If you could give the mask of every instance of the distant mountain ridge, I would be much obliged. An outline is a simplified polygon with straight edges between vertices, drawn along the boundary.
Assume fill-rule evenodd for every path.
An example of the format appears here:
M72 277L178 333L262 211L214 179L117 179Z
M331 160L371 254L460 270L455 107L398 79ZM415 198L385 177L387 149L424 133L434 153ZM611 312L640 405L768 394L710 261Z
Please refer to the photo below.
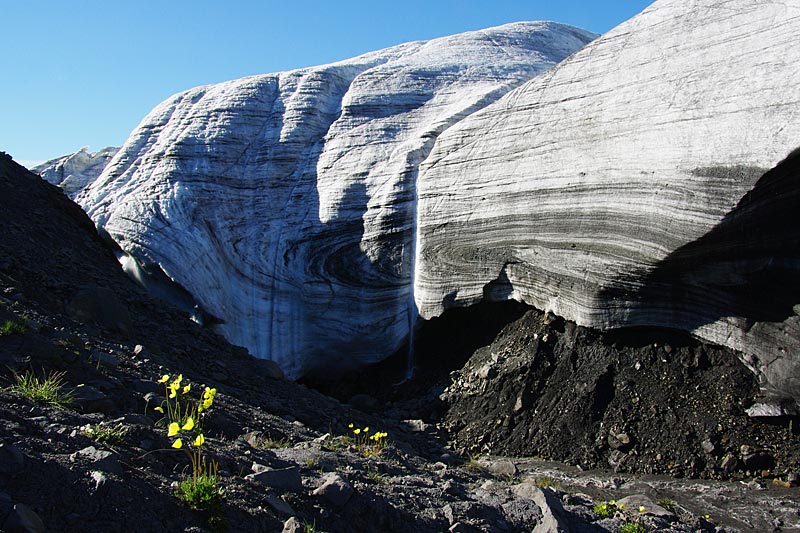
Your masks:
M118 151L120 147L108 147L93 153L88 151L87 146L77 152L49 160L35 166L31 170L39 175L51 184L61 187L72 200L89 184L95 180L102 172L108 163Z

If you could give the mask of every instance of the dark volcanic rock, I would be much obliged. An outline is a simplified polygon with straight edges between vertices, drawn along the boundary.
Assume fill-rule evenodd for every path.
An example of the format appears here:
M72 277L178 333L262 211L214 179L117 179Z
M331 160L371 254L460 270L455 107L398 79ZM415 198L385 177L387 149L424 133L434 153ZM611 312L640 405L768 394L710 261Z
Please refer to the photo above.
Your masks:
M449 408L444 421L458 449L464 452L534 456L626 472L665 473L682 476L725 477L730 474L768 471L779 476L797 468L798 437L791 431L791 417L780 418L771 424L754 421L744 412L760 395L757 380L731 349L702 343L679 331L648 328L597 332L533 310L506 327L490 345L477 350L461 371L456 372L443 398Z

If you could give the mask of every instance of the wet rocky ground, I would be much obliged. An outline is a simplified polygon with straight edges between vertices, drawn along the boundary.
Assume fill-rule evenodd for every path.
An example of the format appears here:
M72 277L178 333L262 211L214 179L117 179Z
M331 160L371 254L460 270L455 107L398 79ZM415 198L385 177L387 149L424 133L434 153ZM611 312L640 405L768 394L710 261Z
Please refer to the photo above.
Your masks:
M56 190L0 155L0 351L0 530L7 532L94 531L618 531L637 524L651 531L796 531L800 500L793 486L798 444L787 418L770 423L749 418L744 411L758 401L758 386L734 356L684 338L665 338L639 345L574 327L523 307L485 308L444 317L420 333L416 377L393 387L405 371L403 358L326 386L338 399L284 379L273 364L259 361L141 291L121 272L111 250L98 238L85 214ZM173 450L160 407L167 393L159 377L182 374L193 395L211 386L219 392L203 420L203 456L219 464L219 483L224 495L221 506L193 509L177 496L177 486L192 470L185 450ZM72 403L59 407L27 397L14 388L14 373L46 377L62 371L63 391L74 395ZM353 432L367 428L389 434L380 451ZM118 438L102 440L99 429L118 428ZM542 463L541 458L557 459L580 467ZM641 477L648 472L665 472L667 477ZM690 475L723 480L685 480ZM607 512L598 514L594 508L605 503Z

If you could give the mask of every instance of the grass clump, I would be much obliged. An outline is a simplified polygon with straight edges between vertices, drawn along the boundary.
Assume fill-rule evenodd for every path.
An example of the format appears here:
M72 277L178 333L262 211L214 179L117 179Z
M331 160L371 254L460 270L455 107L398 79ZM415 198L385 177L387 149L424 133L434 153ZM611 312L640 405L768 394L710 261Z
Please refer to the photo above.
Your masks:
M71 407L74 402L74 393L71 391L64 392L65 381L64 377L66 373L62 371L53 372L44 374L41 378L37 376L31 371L26 371L20 374L12 370L13 376L13 382L10 388L10 391L31 399L37 402L61 409L65 409Z
M478 460L477 456L470 455L468 460L464 463L463 468L475 472L481 472L485 470Z
M551 488L560 491L561 487L556 481L549 477L543 477L536 480L536 485L540 488Z
M0 336L12 335L17 334L21 335L24 334L27 328L27 323L23 320L16 321L12 320L5 320L1 326L0 324Z
M648 528L641 523L637 521L638 522L628 522L622 525L619 530L620 533L649 533Z
M212 466L205 470L185 480L180 483L178 496L192 508L197 510L212 509L218 507L222 500L223 496L215 468Z
M344 450L349 448L354 445L354 440L349 436L344 436L334 437L329 434L323 443L323 449L330 451L336 452Z
M655 502L660 506L666 510L672 513L677 513L677 505L675 501L671 499L667 498L660 498Z
M287 439L274 439L269 438L259 441L259 446L264 449L279 449L288 448L292 446L291 440Z
M101 424L88 424L81 429L82 434L98 442L108 444L119 444L123 439L127 432L127 428L122 424L118 424L115 426L109 426Z
M389 484L389 477L381 473L377 470L373 469L368 466L365 470L365 475L367 479L373 483L378 484Z

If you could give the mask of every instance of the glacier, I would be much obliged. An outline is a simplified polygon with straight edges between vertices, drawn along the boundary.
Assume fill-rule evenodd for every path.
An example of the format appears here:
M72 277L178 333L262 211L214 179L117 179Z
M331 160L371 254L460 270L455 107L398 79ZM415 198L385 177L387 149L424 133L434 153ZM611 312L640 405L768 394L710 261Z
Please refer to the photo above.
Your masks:
M61 188L68 197L74 200L82 190L99 176L117 152L120 147L107 147L95 152L89 152L89 147L87 146L74 153L49 160L37 165L31 169L34 173L38 174L46 181Z
M516 299L583 325L601 328L652 326L676 328L736 350L772 395L800 399L800 236L795 219L800 209L800 119L800 52L795 43L800 25L800 4L795 0L658 0L640 14L602 36L551 22L519 23L422 42L409 43L334 64L231 81L184 91L159 105L139 125L102 173L76 197L92 218L146 269L160 270L191 295L229 340L278 363L290 377L344 370L386 358L410 338L417 318L430 319L451 308L488 300Z
M793 151L800 146L800 51L795 43L800 27L800 5L797 1L701 0L661 0L601 37L552 70L518 88L443 133L421 168L418 193L417 274L414 293L422 317L436 316L448 307L469 305L484 298L515 298L589 327L663 326L688 331L699 337L741 351L741 359L760 376L764 388L773 396L800 398L800 236L795 218L800 211L800 157Z
M417 314L413 294L417 172L443 131L559 62L595 38L596 34L554 22L525 22L398 46L329 65L251 77L185 91L158 105L139 125L101 175L80 193L78 201L94 221L145 268L160 270L191 293L205 312L222 322L215 327L233 343L247 347L255 356L275 360L289 377L297 377L316 369L340 371L387 357L407 340Z

